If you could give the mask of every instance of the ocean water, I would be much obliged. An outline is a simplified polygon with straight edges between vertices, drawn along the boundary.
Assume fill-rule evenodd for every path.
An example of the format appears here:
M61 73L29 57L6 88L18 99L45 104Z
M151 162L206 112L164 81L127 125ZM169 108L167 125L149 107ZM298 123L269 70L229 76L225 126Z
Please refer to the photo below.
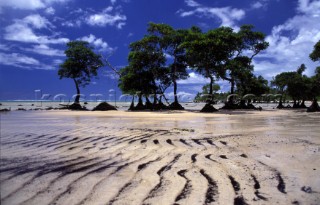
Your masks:
M0 109L4 109L17 110L22 108L28 110L44 110L48 108L62 108L64 104L65 105L73 104L71 103L73 102L68 102L46 101L22 101L16 100L18 101L0 101L1 105L0 104ZM185 103L182 102L181 105L187 110L201 110L205 103L195 103L191 102ZM116 102L112 101L107 103L117 107L118 110L126 110L130 107L131 101L125 101L127 102L120 101L122 102L118 101ZM267 110L274 109L277 105L277 103L254 103L253 105L257 107L261 106L263 109ZM81 101L81 105L85 106L87 109L91 110L100 103L102 102L100 101L90 101L85 104ZM221 103L219 103L213 106L216 108L220 108L225 104ZM311 102L306 102L306 106L310 106ZM286 102L284 105L287 106ZM136 101L135 104L137 103Z
M0 104L0 109L5 109L17 110L21 108L28 110L40 110L50 108L62 108L66 105L70 105L74 102L68 102L48 101L22 101L16 100L18 101L0 101L1 105ZM131 102L107 102L112 105L116 105L119 109L124 109L124 110L129 108ZM97 101L98 102L85 102L88 104L84 104L84 102L81 102L80 104L90 110L91 110L101 102Z

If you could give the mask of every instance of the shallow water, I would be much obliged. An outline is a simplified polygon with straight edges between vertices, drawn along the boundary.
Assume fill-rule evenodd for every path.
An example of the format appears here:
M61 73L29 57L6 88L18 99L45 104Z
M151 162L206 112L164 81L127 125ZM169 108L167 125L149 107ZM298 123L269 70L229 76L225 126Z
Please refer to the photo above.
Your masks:
M20 108L22 108L27 110L34 109L45 109L50 107L55 108L59 108L63 107L60 105L69 105L73 103L71 102L64 102L42 101L44 102L36 101L0 101L1 105L0 104L0 109L7 109L16 110ZM187 110L198 111L202 109L204 107L205 103L183 103L182 101L181 105ZM131 101L126 101L128 102L107 102L110 104L117 107L118 110L126 110L130 107ZM261 106L263 109L270 110L274 109L277 105L277 103L254 103L253 105L257 107ZM87 109L91 110L101 102L91 102L91 101L86 104L82 103L81 101L81 105L86 107ZM214 107L218 109L224 106L223 102L218 104L214 105ZM310 106L311 102L307 101L309 102L306 102L306 106ZM288 104L284 104L285 106Z

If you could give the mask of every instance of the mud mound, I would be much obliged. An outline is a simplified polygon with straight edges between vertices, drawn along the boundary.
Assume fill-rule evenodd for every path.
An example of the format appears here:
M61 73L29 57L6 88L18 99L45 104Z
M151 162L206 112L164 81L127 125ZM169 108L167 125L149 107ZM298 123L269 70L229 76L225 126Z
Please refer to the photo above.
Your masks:
M86 108L80 105L80 103L74 103L70 105L65 107L65 109L74 110L88 110Z
M206 104L201 110L200 112L210 113L213 112L217 112L218 110L217 109L213 107L214 106L210 104Z
M105 111L114 110L118 110L113 106L111 105L106 102L103 102L101 103L95 107L94 107L92 111Z
M176 102L174 102L169 105L169 109L174 110L184 110L184 107L180 104Z

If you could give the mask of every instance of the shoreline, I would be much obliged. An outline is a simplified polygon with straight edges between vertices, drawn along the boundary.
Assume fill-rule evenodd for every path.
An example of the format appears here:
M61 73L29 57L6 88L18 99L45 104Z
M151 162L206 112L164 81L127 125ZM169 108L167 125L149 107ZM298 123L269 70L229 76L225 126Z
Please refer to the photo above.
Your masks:
M8 102L0 101L1 102L0 109L9 109L13 111L14 110L22 109L29 110L45 110L62 109L63 107L64 106L60 106L60 102L41 102L43 103L37 102ZM196 111L200 111L205 105L205 103L181 103L181 105L186 109L184 110ZM278 104L279 103L273 103L269 102L271 103L253 103L253 105L257 107L261 106L263 110L268 110L275 109ZM129 102L116 102L116 106L118 110L127 110L130 106L131 102L127 101ZM87 104L84 104L84 102L80 102L81 105L86 107L90 111L99 104L102 102L87 102ZM212 105L217 109L219 109L224 106L224 103L219 103ZM310 101L306 101L306 106L308 107L310 106L312 102ZM108 102L110 105L115 106L115 102ZM284 103L284 105L285 105L289 103ZM303 108L297 108L300 109L305 109ZM288 108L283 108L286 109Z

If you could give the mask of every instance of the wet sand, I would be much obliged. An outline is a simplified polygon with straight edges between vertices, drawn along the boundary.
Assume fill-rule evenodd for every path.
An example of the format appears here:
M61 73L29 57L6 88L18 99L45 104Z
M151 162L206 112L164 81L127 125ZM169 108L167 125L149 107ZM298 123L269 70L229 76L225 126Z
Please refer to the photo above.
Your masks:
M269 110L267 111L242 111L208 114L184 111L180 112L130 112L120 111L98 112L54 111L31 111L23 112L15 111L1 114L1 166L0 170L1 204L154 204L304 204L320 204L320 113L308 113L291 110Z

